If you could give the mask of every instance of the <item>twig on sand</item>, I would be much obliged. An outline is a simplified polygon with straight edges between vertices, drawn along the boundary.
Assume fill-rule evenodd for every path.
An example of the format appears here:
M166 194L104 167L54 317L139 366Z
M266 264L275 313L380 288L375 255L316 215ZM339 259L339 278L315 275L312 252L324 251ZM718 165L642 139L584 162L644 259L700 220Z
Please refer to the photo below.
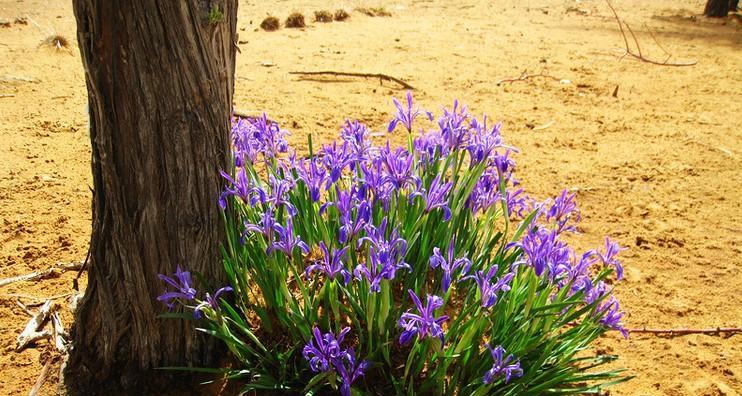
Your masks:
M414 87L402 80L385 74L375 73L363 73L347 72L325 71L294 71L288 73L295 75L315 76L320 75L345 77L379 78L381 84L384 80L394 82L406 89L412 90L416 89Z
M661 66L672 66L679 67L696 65L698 61L678 62L669 62L672 55L663 48L659 43L653 33L649 31L651 36L657 44L667 56L664 61L659 61L648 58L643 55L638 41L633 31L627 22L621 20L613 6L609 0L606 0L607 5L611 10L617 22L625 44L625 52L619 59L629 56L640 61ZM636 47L636 52L631 48L626 33L627 29ZM626 31L624 28L625 25Z
M544 73L529 74L526 68L520 75L519 77L513 78L508 78L502 79L496 82L498 86L504 83L509 83L521 81L525 81L532 78L545 78L550 79L556 81L561 81L561 79Z
M52 337L54 341L55 346L58 351L63 354L67 352L66 340L63 338L69 335L66 332L59 316L59 312L53 312L51 316L52 330Z
M33 387L29 393L29 396L37 396L40 390L47 378L50 369L54 359L48 359L42 369L36 382Z
M89 261L91 257L91 249L92 243L91 243L87 251L86 256L84 260L81 264L79 268L76 276L73 280L73 290L75 291L79 291L79 280L83 272L87 270L87 266L89 265ZM91 191L92 193L92 189L91 187Z
M17 306L19 306L21 310L29 316L33 317L34 315L29 309L26 305L21 302L17 297L15 301Z
M71 296L74 292L69 292L47 297L41 297L25 294L12 293L4 294L0 294L0 299L15 299L17 305L25 307L26 309L30 307L37 307L42 305L48 300L54 300ZM24 304L18 299L28 299L33 301ZM28 315L32 317L32 314Z
M250 119L254 119L260 117L260 116L259 112L250 110L234 109L233 110L233 116L235 116L241 118Z
M26 326L17 339L16 351L21 351L33 343L42 339L47 339L52 337L52 333L47 330L42 329L59 307L49 299L29 321Z
M715 335L742 333L742 328L738 327L731 328L725 328L721 327L713 328L695 329L691 328L671 329L655 329L643 327L643 328L624 329L630 333L642 333L660 335L678 336L692 334L717 334Z
M0 279L0 287L6 286L6 285L21 281L32 281L57 277L62 273L73 270L78 270L82 267L82 263L69 263L65 264L59 264L46 270L36 271L26 274L8 278Z
M0 94L0 98L7 98L14 97L17 95L13 94Z

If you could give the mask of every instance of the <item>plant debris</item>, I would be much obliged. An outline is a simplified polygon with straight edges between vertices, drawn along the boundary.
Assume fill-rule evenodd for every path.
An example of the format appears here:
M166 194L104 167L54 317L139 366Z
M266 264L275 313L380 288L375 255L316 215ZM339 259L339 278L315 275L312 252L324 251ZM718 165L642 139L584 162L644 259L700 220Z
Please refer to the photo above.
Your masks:
M302 28L306 27L305 19L304 18L303 14L297 12L293 12L295 13L290 14L286 20L284 25L288 28Z
M333 14L326 10L321 10L319 11L315 11L314 15L315 19L315 22L326 23L332 22L333 20Z
M56 50L69 49L70 44L69 40L65 37L57 34L54 34L49 36L41 42L40 46L45 46L58 49Z
M343 9L339 9L335 11L334 18L335 21L343 21L347 20L350 16L348 12Z
M266 31L275 31L279 29L280 27L280 23L279 19L273 16L268 16L261 22L260 27L261 28Z
M371 17L390 17L393 15L383 7L372 7L370 8L356 8L356 12L357 11Z

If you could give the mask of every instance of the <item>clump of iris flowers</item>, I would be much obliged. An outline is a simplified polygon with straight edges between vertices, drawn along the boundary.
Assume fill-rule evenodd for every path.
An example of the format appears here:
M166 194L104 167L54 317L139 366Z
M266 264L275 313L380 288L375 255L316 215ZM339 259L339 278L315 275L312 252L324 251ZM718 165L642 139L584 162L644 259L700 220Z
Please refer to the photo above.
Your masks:
M223 341L243 367L225 371L244 382L244 392L269 390L274 393L322 393L332 389L342 394L509 395L596 393L607 385L626 380L621 371L598 368L617 357L592 352L589 344L609 330L627 335L621 321L623 314L611 288L624 274L618 255L623 248L608 238L602 248L579 252L568 244L566 234L577 232L578 212L575 195L565 191L543 202L528 196L514 174L516 149L505 144L500 125L472 115L458 100L437 117L421 108L409 92L403 101L393 100L396 113L380 134L357 121L345 121L338 140L315 150L310 138L307 153L297 154L287 143L288 132L266 117L233 120L232 131L233 168L223 171L224 193L218 198L227 228L222 257L228 284L215 291L195 285L190 273L178 267L174 277L162 276L166 289L159 299L170 309L191 309L199 329ZM383 134L401 133L408 144L395 147Z

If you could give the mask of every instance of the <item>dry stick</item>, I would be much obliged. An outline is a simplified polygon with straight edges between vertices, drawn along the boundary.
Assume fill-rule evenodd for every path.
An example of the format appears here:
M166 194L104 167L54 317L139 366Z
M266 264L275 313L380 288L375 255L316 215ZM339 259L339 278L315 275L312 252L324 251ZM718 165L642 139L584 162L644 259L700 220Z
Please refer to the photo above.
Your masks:
M79 279L84 271L86 271L89 264L89 262L91 255L91 248L89 244L85 259L79 269L76 276L73 280L73 290L75 291L79 291ZM91 191L92 193L92 188Z
M23 312L32 317L35 315L29 310L27 306L20 301L20 299L16 298L15 303L20 307Z
M32 281L50 278L58 276L58 272L61 273L72 270L79 270L83 265L79 263L72 263L70 264L57 264L57 266L46 269L47 270L36 271L26 274L4 279L0 279L0 287L13 283L21 281Z
M607 5L611 10L619 26L619 28L625 44L625 53L619 58L622 59L627 56L630 56L638 60L648 63L661 66L672 66L679 67L696 65L698 61L680 62L668 62L671 56L669 56L662 62L650 59L644 56L642 53L638 40L635 35L629 24L621 20L611 3L610 0L606 0ZM638 54L634 53L630 47L624 28L624 24L631 35L638 52ZM665 53L669 55L669 53L660 46ZM650 33L654 39L654 35L650 32Z
M293 71L288 74L299 75L324 75L352 77L379 78L380 82L384 80L394 82L406 89L415 90L415 88L409 84L402 80L385 74L375 73L359 73L347 72L325 71Z
M65 337L68 335L65 330L60 318L58 312L54 312L51 316L52 330L52 337L54 341L55 346L59 352L63 354L67 352L67 349Z
M527 69L522 72L520 76L516 78L507 78L497 81L496 85L500 85L503 83L510 83L520 81L525 81L531 78L540 77L551 79L555 81L561 81L559 78L549 75L543 73L533 74L528 74Z
M47 301L29 321L23 331L18 337L17 340L16 351L21 351L31 344L39 340L52 337L52 333L46 330L42 330L45 325L49 320L54 312L58 309L58 305L51 302L53 301Z
M256 118L260 116L257 111L250 111L238 109L233 109L233 111L232 112L234 116L241 118L252 119Z
M667 334L671 336L676 335L701 334L718 334L727 333L731 334L738 333L742 333L742 328L738 327L734 328L725 328L721 327L704 329L654 329L643 327L645 328L625 329L625 330L630 333L664 334Z
M30 392L29 391L29 396L37 396L42 386L46 380L49 369L50 369L54 359L49 359L43 367L41 372L36 382Z
M13 94L0 94L0 98L16 97L15 96L17 95Z
M61 294L55 295L48 297L41 297L25 294L16 293L0 294L0 299L17 299L17 303L20 304L20 298L34 300L30 302L25 304L26 307L37 307L42 305L48 300L55 300L61 298L67 297L73 294L73 292L69 292Z

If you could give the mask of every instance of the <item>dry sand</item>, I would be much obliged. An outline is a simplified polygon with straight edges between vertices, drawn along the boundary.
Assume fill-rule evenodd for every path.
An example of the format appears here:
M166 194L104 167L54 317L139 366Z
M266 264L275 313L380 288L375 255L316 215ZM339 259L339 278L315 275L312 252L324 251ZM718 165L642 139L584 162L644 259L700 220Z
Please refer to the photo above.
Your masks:
M503 121L506 140L520 148L519 175L530 193L543 199L566 187L577 190L584 220L576 244L585 248L598 245L606 234L631 248L625 254L626 280L617 286L629 327L697 327L742 326L742 171L742 115L742 26L737 19L709 20L699 16L704 2L614 0L617 11L636 31L644 52L663 60L664 53L647 32L651 28L661 45L679 60L698 60L693 67L663 67L619 57L624 44L612 15L603 1L500 1L468 0L383 3L392 17L370 17L354 11L346 22L310 23L306 29L255 30L268 12L283 20L293 10L311 16L316 10L380 5L376 3L302 1L271 6L242 1L239 13L239 47L235 101L238 110L265 111L292 131L292 143L301 145L310 132L318 142L332 138L346 115L381 130L391 113L390 95L404 95L394 84L356 78L301 80L288 71L330 69L340 71L385 73L404 79L417 88L415 94L425 106L434 108L460 98L474 111ZM75 22L69 1L0 1L0 17L11 22L0 31L0 279L84 258L90 231L90 151L87 123L85 82L75 38ZM622 356L617 364L638 378L611 389L611 395L737 395L742 393L742 335L727 337L697 335L669 338L634 334L628 341L613 333L597 342L599 348ZM54 350L45 343L21 353L13 352L15 339L28 319L13 301L19 294L24 302L69 292L74 274L37 282L21 282L0 288L0 395L26 395ZM70 51L38 46L54 32L70 39ZM499 79L519 76L523 70L555 76L500 84ZM58 368L57 362L43 393L55 393ZM28 24L13 23L15 18L26 16ZM71 315L65 310L62 320L69 325Z

